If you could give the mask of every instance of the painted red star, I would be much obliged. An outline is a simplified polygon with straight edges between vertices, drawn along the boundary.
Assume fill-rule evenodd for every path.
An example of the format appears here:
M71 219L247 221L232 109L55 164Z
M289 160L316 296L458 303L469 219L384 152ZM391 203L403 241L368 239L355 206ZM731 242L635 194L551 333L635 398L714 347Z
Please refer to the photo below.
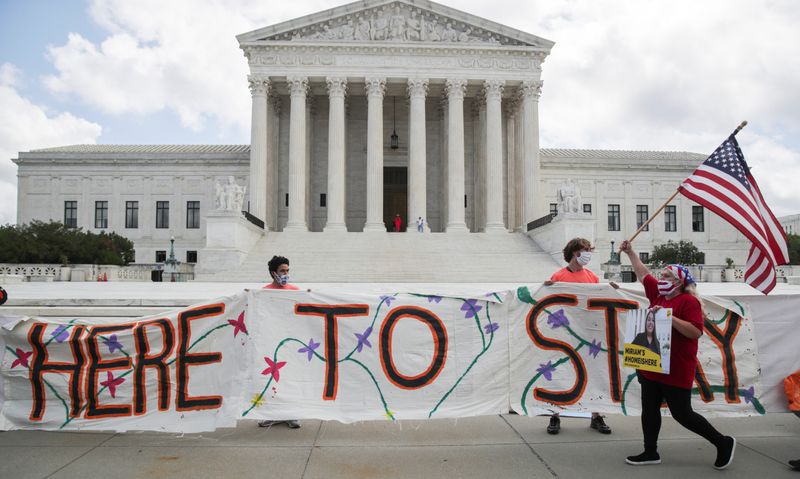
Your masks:
M100 383L103 386L107 387L112 397L115 398L116 387L123 383L126 379L121 377L115 379L111 371L107 371L107 380Z
M234 326L234 336L235 338L240 331L248 335L248 332L246 326L244 322L244 311L242 311L236 320L229 319L228 322L230 325Z
M14 360L11 366L12 369L19 365L26 367L30 367L29 366L28 358L32 355L32 351L30 352L26 352L20 349L21 348L16 348L16 353L17 359Z
M261 372L262 376L263 375L271 374L277 383L280 378L280 369L286 365L286 361L278 362L276 363L269 358L264 356L264 359L269 366Z

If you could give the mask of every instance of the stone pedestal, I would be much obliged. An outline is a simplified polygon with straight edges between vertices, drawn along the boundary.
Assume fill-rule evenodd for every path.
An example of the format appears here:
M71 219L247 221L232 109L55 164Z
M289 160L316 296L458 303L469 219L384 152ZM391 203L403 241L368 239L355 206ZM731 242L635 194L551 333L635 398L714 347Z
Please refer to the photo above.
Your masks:
M578 213L562 213L555 217L552 222L528 232L527 235L532 239L559 264L565 264L563 257L563 249L567 242L576 237L582 237L594 244L595 232L595 223L590 214ZM595 261L588 267L597 273L599 269L599 261Z
M208 213L206 217L206 247L200 251L203 260L196 269L197 275L211 274L228 270L239 266L256 243L264 234L263 230L245 219L240 212L220 210L216 210Z

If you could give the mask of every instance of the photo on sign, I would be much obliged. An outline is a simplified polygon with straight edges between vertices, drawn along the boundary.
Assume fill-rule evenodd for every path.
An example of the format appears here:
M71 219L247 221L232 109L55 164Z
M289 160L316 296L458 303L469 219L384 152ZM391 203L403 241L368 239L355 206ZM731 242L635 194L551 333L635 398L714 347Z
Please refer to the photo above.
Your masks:
M656 310L643 308L641 309L628 311L625 332L624 357L624 366L636 369L660 373L669 375L672 326L672 308L663 308Z

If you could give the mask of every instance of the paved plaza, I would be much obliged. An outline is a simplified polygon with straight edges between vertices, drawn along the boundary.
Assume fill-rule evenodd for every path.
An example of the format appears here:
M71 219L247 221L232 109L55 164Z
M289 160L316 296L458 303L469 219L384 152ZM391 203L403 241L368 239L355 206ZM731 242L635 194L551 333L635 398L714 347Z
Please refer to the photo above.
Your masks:
M326 478L583 478L606 477L690 478L711 477L746 478L800 478L800 473L790 469L785 461L800 457L800 419L791 414L770 414L764 417L712 419L714 426L738 439L734 463L724 472L713 470L714 448L670 419L665 419L660 440L661 465L633 467L624 463L624 456L641 452L641 434L638 417L607 416L614 433L606 436L589 429L587 419L563 418L561 433L553 437L545 432L547 418L510 415L440 420L342 424L338 422L302 421L302 429L292 430L281 424L268 429L256 427L256 421L241 421L236 428L200 434L119 433L18 431L0 432L0 478L117 478Z

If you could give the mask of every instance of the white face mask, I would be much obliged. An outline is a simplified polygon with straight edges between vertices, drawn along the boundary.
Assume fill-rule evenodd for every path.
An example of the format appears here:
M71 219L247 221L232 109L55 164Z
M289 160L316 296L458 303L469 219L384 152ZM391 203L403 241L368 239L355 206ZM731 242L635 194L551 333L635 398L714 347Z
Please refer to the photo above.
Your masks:
M674 284L670 281L664 280L659 280L657 284L658 284L658 290L660 295L664 296L668 296L674 292L679 286L679 284Z
M275 278L278 283L282 286L284 286L288 284L289 280L289 275L287 274L283 275L279 275L275 274Z
M591 260L592 256L592 253L587 251L581 251L579 256L577 257L577 261L581 266L585 266L589 264Z

